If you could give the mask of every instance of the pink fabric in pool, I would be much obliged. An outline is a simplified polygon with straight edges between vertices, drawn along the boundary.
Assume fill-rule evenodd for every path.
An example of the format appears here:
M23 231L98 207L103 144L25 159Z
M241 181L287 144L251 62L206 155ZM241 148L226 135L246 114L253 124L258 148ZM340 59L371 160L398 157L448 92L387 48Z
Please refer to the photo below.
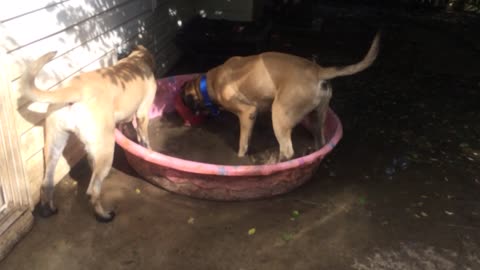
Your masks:
M240 200L267 197L287 192L299 186L311 178L322 159L332 150L342 137L342 127L340 121L333 111L329 110L325 126L327 143L324 147L308 155L284 162L270 165L228 166L197 162L176 158L146 149L125 137L119 130L115 130L116 141L125 151L127 160L134 170L151 183L177 193L199 198L222 200ZM197 74L191 74L164 78L158 81L158 88L156 97L150 112L150 118L154 118L174 111L174 101L176 93L180 86Z

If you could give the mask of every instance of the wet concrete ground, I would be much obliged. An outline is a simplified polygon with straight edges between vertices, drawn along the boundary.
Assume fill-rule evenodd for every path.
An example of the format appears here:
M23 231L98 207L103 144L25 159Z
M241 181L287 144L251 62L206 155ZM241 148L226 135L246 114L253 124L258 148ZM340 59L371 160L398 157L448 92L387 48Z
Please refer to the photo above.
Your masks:
M382 23L385 29L381 53L376 64L362 74L333 80L334 94L331 105L344 123L344 137L310 182L291 193L266 200L233 203L196 200L169 193L131 175L118 154L115 168L105 182L104 203L116 209L118 216L111 224L96 223L84 193L90 173L84 163L58 185L56 199L61 213L49 219L37 218L34 228L0 265L0 269L307 269L480 269L480 105L480 43L478 35L478 19L467 17L412 15L393 16L384 10L322 9L325 20L321 33L309 35L300 35L278 32L271 45L272 49L290 52L307 57L317 53L320 64L350 63L359 59L368 47L377 26ZM193 66L185 59L171 74L197 72L209 67ZM253 227L256 233L248 235Z

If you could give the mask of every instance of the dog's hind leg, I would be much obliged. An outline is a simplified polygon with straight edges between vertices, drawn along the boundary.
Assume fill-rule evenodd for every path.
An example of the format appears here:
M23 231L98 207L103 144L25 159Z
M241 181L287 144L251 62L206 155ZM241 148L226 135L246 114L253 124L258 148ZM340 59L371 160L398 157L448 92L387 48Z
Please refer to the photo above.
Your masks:
M328 110L329 103L329 99L325 98L320 103L314 111L310 116L312 127L312 131L314 138L314 143L315 149L320 149L326 143L325 132L325 123Z
M53 202L54 186L54 177L55 169L59 159L60 158L65 147L69 136L69 132L62 130L55 130L55 126L56 124L54 120L47 117L45 131L45 145L44 149L45 167L45 173L41 188L41 199L39 207L39 214L43 217L48 217L57 213L58 211Z
M272 122L275 136L280 146L280 150L278 160L279 162L284 161L290 159L294 155L294 151L291 139L292 128L296 125L296 122L291 119L292 118L287 117L288 113L285 108L279 105L278 101L274 101L272 108Z
M325 130L324 128L327 114L331 97L332 97L332 91L330 83L327 81L322 81L320 87L321 87L320 92L320 100L312 115L312 130L314 137L315 148L318 149L323 146L326 142L325 135Z
M90 195L90 201L94 209L97 220L101 222L109 222L115 217L115 213L112 211L108 212L103 209L100 198L102 185L103 181L108 174L112 166L114 149L114 138L113 133L108 133L102 134L102 139L94 143L90 143L86 146L89 156L92 168L92 174L89 186L87 190L87 194Z

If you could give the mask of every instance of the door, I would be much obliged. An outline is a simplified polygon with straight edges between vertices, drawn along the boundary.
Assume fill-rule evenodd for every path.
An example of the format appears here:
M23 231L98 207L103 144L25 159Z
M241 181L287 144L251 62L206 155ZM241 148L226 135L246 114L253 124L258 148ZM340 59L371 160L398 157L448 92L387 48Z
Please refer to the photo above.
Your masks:
M8 72L10 62L7 54L0 49L0 261L13 246L31 227L33 222L33 218L30 207L27 181L22 158L21 159L20 145L15 124L15 115L16 103L12 99L10 76Z

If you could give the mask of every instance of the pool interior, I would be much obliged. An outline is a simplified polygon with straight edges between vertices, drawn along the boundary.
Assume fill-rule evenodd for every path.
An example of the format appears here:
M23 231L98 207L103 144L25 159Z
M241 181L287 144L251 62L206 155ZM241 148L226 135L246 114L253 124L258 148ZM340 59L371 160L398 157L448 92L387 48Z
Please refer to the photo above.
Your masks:
M185 126L180 116L176 113L165 114L161 117L151 118L149 126L149 135L152 148L156 152L183 159L206 163L224 165L258 165L275 163L278 156L279 147L273 131L270 114L263 114L259 115L254 127L248 153L244 158L237 157L239 132L239 122L236 116L228 112L222 112L218 117L210 118L200 125L191 127ZM302 125L297 125L292 132L292 141L296 158L314 152L314 142L312 134ZM126 136L132 140L136 137L130 131Z

